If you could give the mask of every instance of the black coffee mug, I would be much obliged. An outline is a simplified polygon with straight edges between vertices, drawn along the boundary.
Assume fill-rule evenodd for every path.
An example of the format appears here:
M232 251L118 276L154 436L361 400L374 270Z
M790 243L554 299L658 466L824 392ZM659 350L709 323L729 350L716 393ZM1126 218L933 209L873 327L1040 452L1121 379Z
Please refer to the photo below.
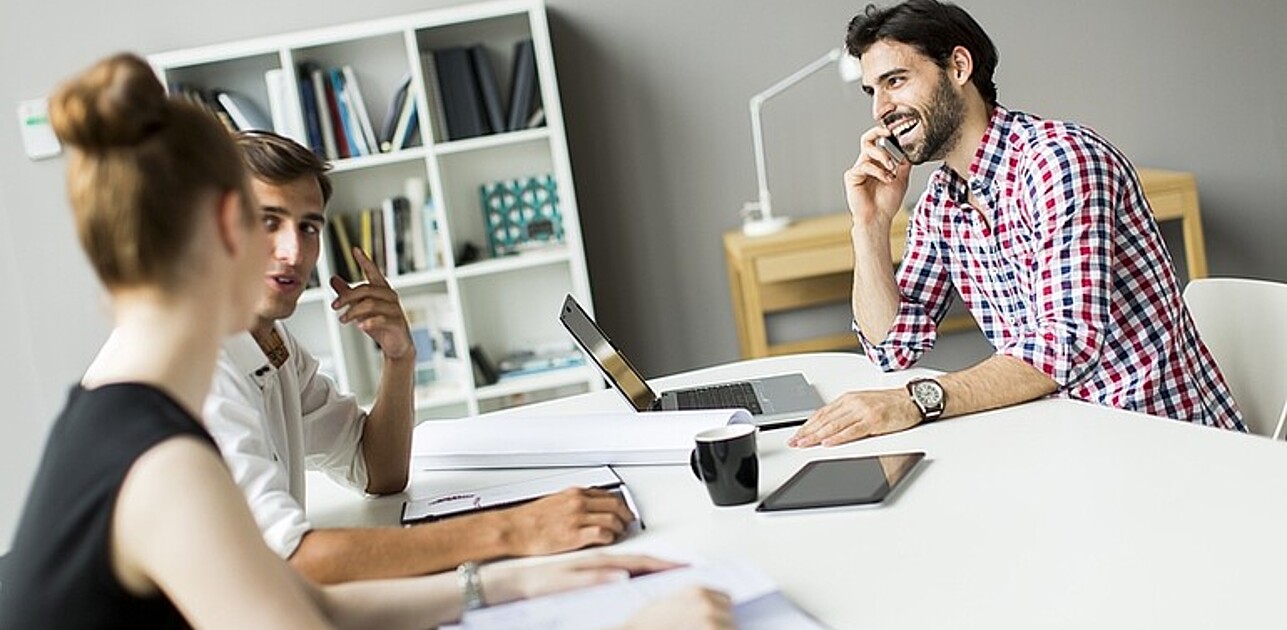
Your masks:
M755 501L758 496L758 484L759 472L756 440L758 429L754 425L736 424L703 431L695 436L696 446L690 457L690 465L695 476L704 482L714 504L720 506L739 505Z

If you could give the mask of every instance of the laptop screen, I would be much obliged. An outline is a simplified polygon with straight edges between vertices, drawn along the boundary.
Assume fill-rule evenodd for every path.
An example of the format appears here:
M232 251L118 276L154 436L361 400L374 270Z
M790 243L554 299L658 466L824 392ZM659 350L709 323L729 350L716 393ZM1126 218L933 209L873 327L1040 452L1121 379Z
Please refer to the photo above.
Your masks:
M567 295L560 316L560 320L584 351L599 367L606 377L634 406L639 411L649 411L657 395L646 383L643 378L620 351L616 348L599 327L585 312L572 296Z

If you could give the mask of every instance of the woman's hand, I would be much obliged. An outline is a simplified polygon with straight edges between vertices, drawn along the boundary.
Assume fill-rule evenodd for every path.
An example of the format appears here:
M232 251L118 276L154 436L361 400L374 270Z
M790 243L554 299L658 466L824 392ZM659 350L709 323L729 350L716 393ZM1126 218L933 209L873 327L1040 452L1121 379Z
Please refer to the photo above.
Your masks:
M676 568L684 565L648 556L639 555L597 553L569 559L538 564L515 565L511 563L504 563L484 566L480 570L485 601L489 605L621 580L634 576Z

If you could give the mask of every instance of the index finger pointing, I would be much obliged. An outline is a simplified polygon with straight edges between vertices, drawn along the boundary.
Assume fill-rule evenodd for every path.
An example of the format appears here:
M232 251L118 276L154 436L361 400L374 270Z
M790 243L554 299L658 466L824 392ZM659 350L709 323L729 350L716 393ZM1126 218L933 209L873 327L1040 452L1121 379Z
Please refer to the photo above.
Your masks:
M377 266L367 255L362 249L354 246L353 251L354 259L365 274L369 283L375 286L389 287L388 282Z

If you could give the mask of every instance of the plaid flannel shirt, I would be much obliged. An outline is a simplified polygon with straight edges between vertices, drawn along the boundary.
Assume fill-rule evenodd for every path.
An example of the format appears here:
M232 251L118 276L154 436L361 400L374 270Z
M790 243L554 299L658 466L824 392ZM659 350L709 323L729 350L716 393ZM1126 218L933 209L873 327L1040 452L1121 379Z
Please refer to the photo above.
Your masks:
M911 219L905 255L896 277L902 300L886 339L875 345L853 324L868 357L885 371L908 368L935 344L936 330L957 291L997 353L1023 360L1057 382L1060 396L1223 428L1245 431L1237 406L1184 306L1172 262L1134 170L1127 158L1092 130L1074 123L1046 120L997 106L970 168L968 182L946 165L935 172ZM971 192L982 207L970 208Z

